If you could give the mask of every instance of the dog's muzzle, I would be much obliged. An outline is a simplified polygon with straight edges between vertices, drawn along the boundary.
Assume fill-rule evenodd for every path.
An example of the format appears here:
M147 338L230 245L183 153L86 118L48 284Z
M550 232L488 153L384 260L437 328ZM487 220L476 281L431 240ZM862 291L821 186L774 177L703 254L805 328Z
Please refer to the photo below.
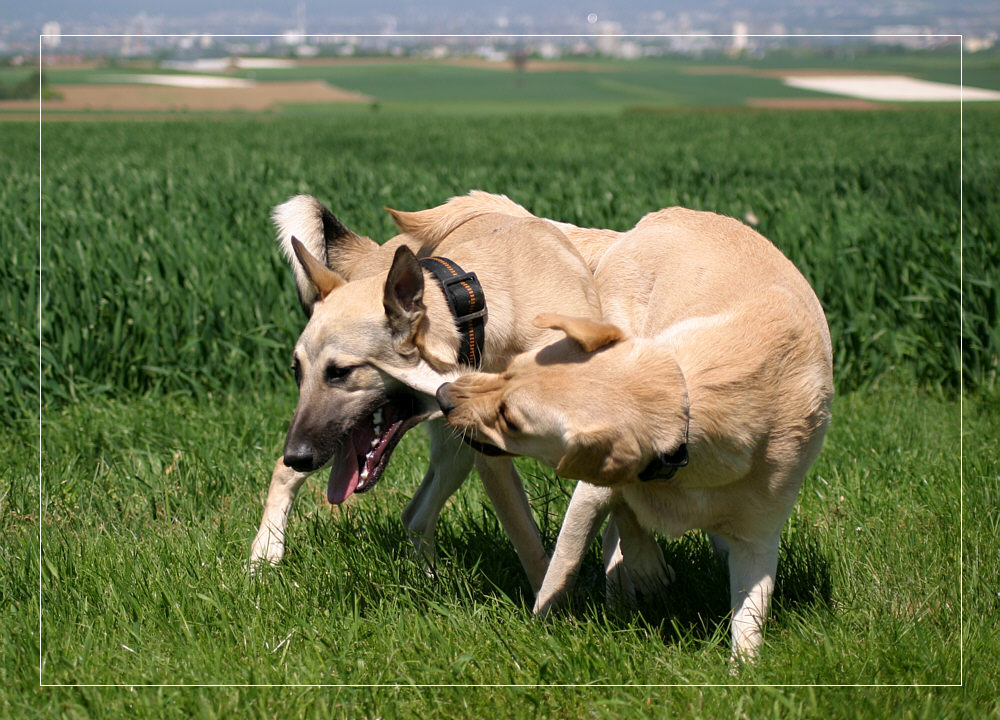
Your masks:
M316 448L310 443L305 441L301 441L291 444L286 444L284 450L283 461L285 465L299 472L310 472L318 469Z
M455 403L449 391L450 383L445 382L437 390L435 394L435 398L446 419L455 408Z
M481 454L492 457L513 456L512 454L505 451L494 445L475 440L462 433L462 440L468 445ZM456 407L454 400L450 392L450 383L444 383L438 389L434 395L446 419Z

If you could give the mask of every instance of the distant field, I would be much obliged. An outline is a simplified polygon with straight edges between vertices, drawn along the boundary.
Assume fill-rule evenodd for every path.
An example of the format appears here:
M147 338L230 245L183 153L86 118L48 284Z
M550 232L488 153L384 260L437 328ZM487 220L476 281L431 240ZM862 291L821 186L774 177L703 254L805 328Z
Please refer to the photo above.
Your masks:
M849 98L788 86L781 77L798 72L898 73L918 79L958 85L961 77L958 52L937 54L867 55L854 59L778 53L761 59L694 61L661 58L633 61L534 62L527 72L517 72L511 64L458 59L443 61L364 59L302 61L291 67L250 67L216 70L214 74L257 82L259 89L227 90L234 110L265 109L295 113L334 109L338 99L302 83L326 83L342 93L350 93L387 112L493 113L554 112L619 112L637 107L754 106L807 108L811 102L827 107L861 108L867 106ZM150 87L134 86L131 104L126 97L109 100L107 94L87 89L96 85L124 86L152 73L166 75L181 72L175 68L159 68L147 62L114 66L58 67L46 71L47 79L57 91L63 87L64 99L46 103L48 113L132 111L219 111L223 101L209 91L188 91L181 100ZM965 85L1000 90L996 62L979 56L964 58ZM0 104L0 113L37 110L37 103ZM24 69L0 70L0 82L12 83L23 76ZM295 84L279 93L273 89L284 84Z

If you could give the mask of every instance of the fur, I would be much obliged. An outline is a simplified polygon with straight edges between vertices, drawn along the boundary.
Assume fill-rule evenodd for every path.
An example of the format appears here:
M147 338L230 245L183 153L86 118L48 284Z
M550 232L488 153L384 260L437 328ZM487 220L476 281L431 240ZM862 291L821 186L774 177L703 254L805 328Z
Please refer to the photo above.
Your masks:
M489 306L482 369L497 372L519 354L551 343L557 333L530 323L543 309L598 319L602 313L591 273L580 253L551 222L539 219L505 197L475 192L427 210L414 212L390 211L402 232L380 245L347 229L314 198L300 195L275 208L273 215L282 251L291 263L299 296L310 319L295 345L295 364L301 379L298 404L286 440L284 455L275 465L261 523L250 553L251 568L282 559L288 516L297 491L309 473L330 466L328 493L331 502L344 502L352 493L370 489L384 471L393 447L403 432L422 421L431 421L431 468L402 516L420 555L433 562L433 530L441 508L475 463L500 520L513 541L534 589L539 587L548 562L523 490L510 459L480 457L463 445L442 422L433 395L438 386L464 372L457 359L458 333L439 284L417 261L432 253L448 257L480 278ZM540 264L550 270L542 277L536 271Z
M440 389L437 396L450 424L472 441L512 454L533 456L556 468L559 475L579 479L534 611L544 615L564 599L579 569L586 548L609 511L616 520L606 537L609 579L626 588L654 589L666 583L670 575L648 531L677 536L693 528L705 528L729 548L733 657L754 657L773 586L780 529L789 515L805 474L818 453L829 422L833 390L831 345L825 317L816 296L796 268L766 239L737 221L710 213L674 208L649 214L593 259L604 320L544 315L535 322L562 330L567 337L550 346L520 355L501 374L469 373ZM691 462L667 482L640 482L637 477L657 455L674 452L686 441Z

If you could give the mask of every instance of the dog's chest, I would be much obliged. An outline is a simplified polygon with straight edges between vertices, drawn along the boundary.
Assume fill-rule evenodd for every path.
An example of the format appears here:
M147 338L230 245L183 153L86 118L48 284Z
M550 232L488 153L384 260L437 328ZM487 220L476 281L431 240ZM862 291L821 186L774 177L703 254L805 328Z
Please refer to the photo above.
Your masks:
M712 492L701 489L687 489L671 486L668 481L662 483L640 483L630 484L622 488L622 497L635 514L642 527L664 534L677 537L692 529L699 528L708 529L715 523L719 509Z

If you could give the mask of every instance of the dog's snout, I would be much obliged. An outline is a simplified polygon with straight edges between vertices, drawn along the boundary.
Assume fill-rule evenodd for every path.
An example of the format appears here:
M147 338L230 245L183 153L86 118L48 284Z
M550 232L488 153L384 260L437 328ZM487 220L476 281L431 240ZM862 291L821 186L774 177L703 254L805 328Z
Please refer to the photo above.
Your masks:
M442 411L446 417L454 410L455 406L454 401L449 391L450 383L444 383L437 389L435 397Z
M292 444L286 444L284 451L283 461L285 465L299 472L307 472L317 469L317 464L316 449L308 442L303 441Z

